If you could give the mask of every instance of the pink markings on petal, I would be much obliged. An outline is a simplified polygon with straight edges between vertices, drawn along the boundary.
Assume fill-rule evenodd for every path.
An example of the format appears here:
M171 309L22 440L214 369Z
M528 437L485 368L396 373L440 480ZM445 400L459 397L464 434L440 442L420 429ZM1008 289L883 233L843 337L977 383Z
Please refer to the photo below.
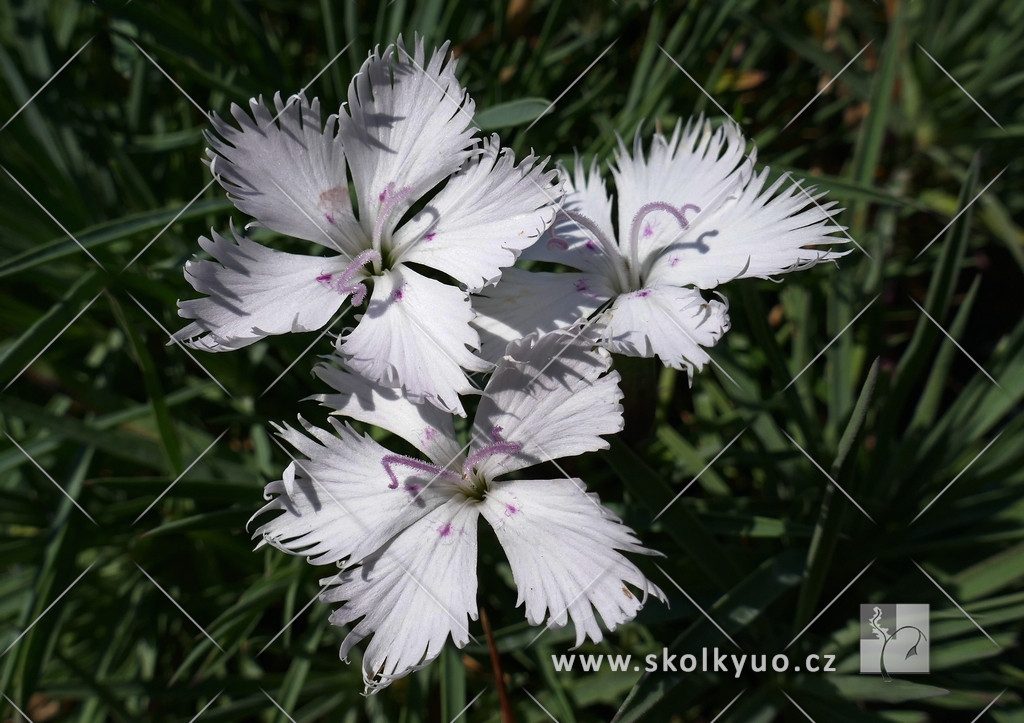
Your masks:
M589 286L586 279L580 279L574 282L574 287L576 291L581 293L589 291Z
M424 441L429 442L433 440L437 436L438 432L437 430L431 427L427 427L424 431L423 436Z
M645 298L651 294L649 290L644 289L637 292L632 296L635 298Z
M653 228L649 222L645 224L643 231L643 235L645 238L650 237L653 233Z
M436 232L429 232L431 233L426 234L425 239L428 242L432 242L436 235Z
M520 511L514 504L505 504L505 514L510 517L516 514Z
M327 222L331 225L335 225L335 218L337 213L345 211L350 203L347 186L335 186L321 193L318 200L317 207L322 211Z
M592 252L599 252L599 246L591 240L587 240L585 243L585 247Z
M674 267L678 264L680 260L678 256L673 256L670 260L670 266Z
M323 284L329 283L331 280L333 275L330 273L322 273L316 277L316 281Z
M558 237L552 236L547 243L548 250L555 251L566 251L569 247L567 242L563 239Z
M452 526L450 522L436 529L442 538L448 537L451 534Z
M399 302L403 300L407 284L403 283L400 287L396 289L391 293L390 298L391 301Z

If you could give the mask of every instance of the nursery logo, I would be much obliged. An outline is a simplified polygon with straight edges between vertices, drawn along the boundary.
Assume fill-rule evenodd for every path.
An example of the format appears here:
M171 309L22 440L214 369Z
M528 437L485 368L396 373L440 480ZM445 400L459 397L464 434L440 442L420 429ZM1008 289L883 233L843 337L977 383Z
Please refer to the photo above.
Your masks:
M880 674L888 682L891 673L929 673L929 604L861 604L860 609L861 632L860 639L860 673L865 674Z

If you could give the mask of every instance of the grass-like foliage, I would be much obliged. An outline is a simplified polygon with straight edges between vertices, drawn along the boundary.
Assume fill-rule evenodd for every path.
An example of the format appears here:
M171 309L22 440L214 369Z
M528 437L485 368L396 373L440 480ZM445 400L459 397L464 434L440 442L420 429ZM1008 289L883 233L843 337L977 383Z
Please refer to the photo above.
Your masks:
M698 112L737 119L774 173L796 170L846 208L839 218L864 250L774 284L748 280L728 286L733 326L694 383L650 360L625 367L630 426L608 451L571 460L566 471L581 477L664 557L639 561L672 602L648 605L637 621L576 652L699 654L702 645L743 653L835 654L836 674L554 671L551 654L571 652L572 630L540 632L522 619L501 549L482 532L479 601L494 630L510 710L518 721L572 720L869 721L971 720L994 701L982 720L1021 720L1022 656L1016 645L1024 615L1024 309L1024 191L1020 150L1024 136L1024 5L1015 0L699 2L312 2L5 2L0 10L0 412L0 705L35 721L238 720L450 721L498 719L499 695L484 634L378 695L364 699L357 656L345 666L316 581L332 572L268 549L254 553L245 525L288 460L269 425L298 415L322 422L309 369L329 339L295 334L228 354L187 353L167 339L181 324L174 302L195 296L181 272L202 234L244 223L201 161L208 111L300 90L336 107L369 48L420 33L430 47L451 38L482 125L515 148L571 161L573 149L607 161L620 135L666 128ZM888 682L858 673L861 603L931 604L931 673Z

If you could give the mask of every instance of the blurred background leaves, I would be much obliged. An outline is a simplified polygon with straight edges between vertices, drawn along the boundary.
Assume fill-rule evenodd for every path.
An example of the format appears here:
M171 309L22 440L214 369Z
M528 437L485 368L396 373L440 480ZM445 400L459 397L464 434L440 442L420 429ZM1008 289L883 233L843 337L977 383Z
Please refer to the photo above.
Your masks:
M554 671L550 654L569 652L571 631L536 632L516 609L508 568L492 538L481 539L480 600L494 626L507 686L518 720L715 720L864 721L1021 720L1022 658L1017 643L1024 617L1024 463L1021 406L1024 390L1022 110L1024 6L1011 0L752 2L389 2L34 2L0 1L0 385L0 694L34 721L177 720L453 720L495 720L499 701L485 646L446 650L439 661L373 698L362 698L358 654L348 666L336 658L342 632L327 625L327 608L313 601L325 570L252 545L244 526L289 458L272 437L269 422L324 415L309 401L316 334L274 339L229 355L190 354L166 341L180 325L174 302L193 295L181 272L200 235L243 223L201 163L206 112L304 88L328 107L343 102L349 80L371 48L419 32L430 46L450 39L485 128L522 153L609 160L617 141L701 113L738 120L773 172L796 171L845 207L840 220L860 245L838 264L789 276L782 285L747 280L726 286L734 325L691 388L684 376L651 364L628 372L650 382L649 425L632 429L606 453L572 460L570 467L667 559L642 565L672 599L581 652L698 654L701 645L735 649L693 604L699 604L746 653L834 654L840 673L708 674ZM888 684L858 673L859 603L922 602L932 605L931 674Z

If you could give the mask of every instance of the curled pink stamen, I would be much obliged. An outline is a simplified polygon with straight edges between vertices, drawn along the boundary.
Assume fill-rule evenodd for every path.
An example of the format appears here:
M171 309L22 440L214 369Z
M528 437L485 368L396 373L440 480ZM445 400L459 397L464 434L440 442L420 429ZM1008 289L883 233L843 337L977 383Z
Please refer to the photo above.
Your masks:
M397 489L400 483L393 469L394 466L403 466L422 472L433 473L434 478L443 477L451 481L459 481L459 476L451 471L420 460L402 455L389 454L382 458L381 462L391 481L388 489Z
M370 249L359 253L344 270L338 275L327 273L317 276L316 280L320 283L330 287L342 295L351 295L352 299L351 304L359 307L365 299L367 291L366 286L360 282L352 283L353 278L358 271L369 262L380 262L381 256L377 251Z
M474 452L465 462L463 466L463 477L466 477L480 461L490 456L497 455L510 455L519 453L522 449L522 444L514 442L503 441L500 435L501 427L495 427L491 432L491 436L493 443Z
M673 217L684 231L688 226L688 221L686 217L686 212L692 209L700 214L700 208L693 204L687 204L678 209L670 203L664 202L651 202L642 206L636 213L633 218L630 231L630 253L631 269L634 283L639 285L640 277L639 241L641 230L641 226L649 214L659 211L667 213ZM646 231L650 228L649 224L644 233L645 237L651 235Z
M375 249L379 249L385 223L388 221L397 205L412 194L414 189L410 186L395 190L395 183L391 181L379 196L380 206L374 228L372 243Z

